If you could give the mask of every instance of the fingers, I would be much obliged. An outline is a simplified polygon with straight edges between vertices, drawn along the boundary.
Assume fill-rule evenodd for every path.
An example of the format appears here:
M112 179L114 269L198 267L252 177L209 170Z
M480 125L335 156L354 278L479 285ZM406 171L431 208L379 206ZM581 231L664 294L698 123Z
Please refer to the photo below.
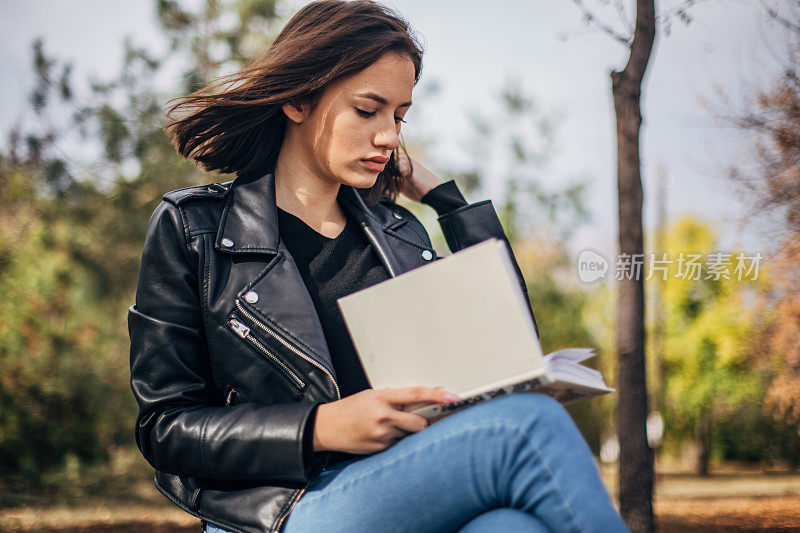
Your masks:
M396 427L408 433L415 433L421 431L429 425L428 420L418 414L408 413L401 411L396 411L393 422Z
M420 386L418 387L409 387L390 389L383 389L378 391L386 401L395 406L401 407L405 405L416 403L449 403L461 400L458 396L443 390Z
M411 164L409 156L403 151L398 151L399 156L397 162L398 168L402 176L406 176L410 173L411 169Z

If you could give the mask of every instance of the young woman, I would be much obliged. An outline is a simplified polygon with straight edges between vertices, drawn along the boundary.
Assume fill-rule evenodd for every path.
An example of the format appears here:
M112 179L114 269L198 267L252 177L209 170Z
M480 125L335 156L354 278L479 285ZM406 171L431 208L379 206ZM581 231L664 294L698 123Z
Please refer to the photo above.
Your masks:
M233 181L167 192L150 219L134 306L130 307L131 386L140 408L135 435L140 451L156 470L155 485L169 500L202 519L205 531L625 531L602 483L588 447L563 408L545 395L522 393L470 407L432 425L401 407L416 402L450 402L459 399L444 391L422 387L371 390L336 305L335 299L437 259L427 232L410 211L394 203L398 193L434 208L450 249L454 252L491 237L506 239L490 200L468 204L452 181L444 182L399 151L399 134L420 74L422 52L404 20L384 6L366 0L324 0L306 5L287 24L263 56L232 77L181 99L171 110L189 111L167 127L178 151L208 170L237 175ZM392 302L386 302L386 320L392 320Z

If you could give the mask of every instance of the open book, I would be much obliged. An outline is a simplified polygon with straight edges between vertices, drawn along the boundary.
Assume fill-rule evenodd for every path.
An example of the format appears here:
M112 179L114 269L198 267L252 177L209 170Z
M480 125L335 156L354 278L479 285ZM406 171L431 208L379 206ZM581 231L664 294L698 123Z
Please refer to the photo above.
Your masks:
M565 403L611 392L599 372L579 364L594 354L589 348L570 348L543 355L506 243L496 238L491 238L446 257L339 299L338 303L370 384L374 388L423 386L443 388L460 396L463 401L447 404L405 406L407 410L418 413L433 420L472 404L515 392L529 390L546 393Z

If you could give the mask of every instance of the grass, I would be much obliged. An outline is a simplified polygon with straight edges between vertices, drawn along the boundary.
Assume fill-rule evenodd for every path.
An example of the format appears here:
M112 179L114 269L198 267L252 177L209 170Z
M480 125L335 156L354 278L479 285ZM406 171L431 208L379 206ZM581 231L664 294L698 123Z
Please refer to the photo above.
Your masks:
M121 533L146 531L155 533L178 532L199 533L199 521L168 502L152 485L152 471L135 450L120 450L110 466L100 471L85 471L57 484L53 483L35 495L0 487L0 532L34 532L85 533L105 531ZM740 468L728 468L706 478L679 472L664 472L657 475L655 506L660 532L693 532L800 531L800 473L768 473ZM603 477L613 496L615 489L616 471L604 467Z

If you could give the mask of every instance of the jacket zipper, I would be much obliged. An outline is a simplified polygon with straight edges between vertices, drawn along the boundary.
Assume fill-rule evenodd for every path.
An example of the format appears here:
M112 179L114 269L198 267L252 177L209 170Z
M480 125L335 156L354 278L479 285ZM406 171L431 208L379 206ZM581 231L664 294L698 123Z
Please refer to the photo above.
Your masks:
M240 301L237 298L235 302L237 308L247 319L271 336L277 340L283 345L309 363L323 371L330 379L334 386L337 400L341 398L339 387L336 381L330 372L312 358L308 356L294 346L279 335L271 328L260 321L244 308ZM305 486L294 495L290 505L286 511L279 517L276 523L275 532L279 531L286 518L291 512L306 490Z
M300 498L305 492L306 488L304 487L297 492L294 496L289 507L279 518L274 531L279 532L281 528L283 523L288 516L296 505Z
M239 337L248 341L252 344L273 363L278 366L293 383L300 389L305 388L305 382L293 371L284 363L268 348L252 335L250 333L250 328L235 318L230 318L229 323L230 327Z
M323 371L330 379L334 386L336 393L336 400L340 399L340 392L338 385L330 372L320 364L297 348L275 332L272 328L261 322L243 307L237 298L236 303L237 309L249 320L261 329L279 342L288 349L309 363ZM237 332L243 339L249 335ZM249 334L249 328L243 324L246 329Z

